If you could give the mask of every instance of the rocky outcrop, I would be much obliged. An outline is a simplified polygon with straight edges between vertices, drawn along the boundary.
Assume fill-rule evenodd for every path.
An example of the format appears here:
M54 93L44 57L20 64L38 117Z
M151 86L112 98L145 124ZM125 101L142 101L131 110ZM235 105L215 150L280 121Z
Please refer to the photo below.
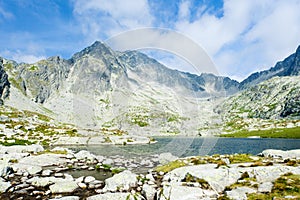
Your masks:
M9 96L9 92L10 84L8 80L8 76L5 71L3 65L3 58L0 57L0 102L1 100L0 104L3 104L2 100L8 97Z
M268 70L263 71L254 73L244 80L241 83L239 87L243 89L253 86L259 83L277 76L281 77L284 76L296 76L300 75L300 47L299 45L295 53L291 55L282 61L278 62L274 67Z
M265 119L294 118L299 118L300 114L300 81L299 83L300 76L291 76L289 77L276 77L246 89L243 91L225 100L225 102L218 108L220 113L223 113L227 119L238 117L258 118Z

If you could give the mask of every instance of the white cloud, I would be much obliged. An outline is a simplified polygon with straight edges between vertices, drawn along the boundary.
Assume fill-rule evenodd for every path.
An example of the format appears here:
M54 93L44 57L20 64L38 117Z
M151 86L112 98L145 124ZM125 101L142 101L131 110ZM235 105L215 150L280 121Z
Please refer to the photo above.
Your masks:
M0 53L0 54L6 58L13 60L20 63L22 62L31 64L41 60L46 58L45 57L45 56L29 54L25 52L19 50L15 52L9 51L4 51Z
M221 74L229 75L243 78L251 72L271 67L277 61L282 59L295 51L300 42L300 14L299 10L300 4L300 0L290 0L292 1L278 0L274 1L270 0L243 0L239 1L231 0L225 0L223 10L224 14L220 19L212 14L205 13L201 15L194 21L190 21L186 18L180 19L176 24L176 29L189 36L204 47L217 65ZM185 3L184 1L180 7L184 7Z
M74 14L82 25L83 33L90 39L88 40L104 39L105 37L109 37L122 31L142 27L147 27L152 25L153 16L150 13L149 6L147 0L124 1L114 0L92 0L88 1L82 0L74 0Z

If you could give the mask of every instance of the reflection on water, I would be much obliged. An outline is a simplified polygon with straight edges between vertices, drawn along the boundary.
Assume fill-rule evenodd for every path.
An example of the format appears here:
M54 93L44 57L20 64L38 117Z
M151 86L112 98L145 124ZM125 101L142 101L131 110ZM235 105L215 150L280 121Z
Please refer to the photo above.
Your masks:
M150 155L159 154L165 152L170 152L174 155L181 157L199 155L226 154L242 153L257 154L261 152L266 149L279 149L283 150L300 149L300 140L294 139L269 139L241 138L220 138L214 137L210 138L192 137L156 137L157 143L153 144L139 145L128 145L124 146L108 145L88 146L68 147L76 151L84 149L89 151L97 155L113 156L114 155L121 155L128 158L137 156L141 156L146 157Z

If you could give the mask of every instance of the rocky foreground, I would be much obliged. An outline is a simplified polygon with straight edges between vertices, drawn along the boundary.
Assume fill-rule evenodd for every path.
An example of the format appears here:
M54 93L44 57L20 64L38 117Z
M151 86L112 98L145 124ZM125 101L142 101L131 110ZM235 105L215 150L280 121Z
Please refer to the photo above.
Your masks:
M168 153L141 158L136 157L128 159L121 156L106 157L99 155L94 155L87 151L74 152L68 149L58 147L51 150L45 150L41 145L30 145L26 146L14 146L10 147L0 146L0 199L50 199L73 200L81 199L96 200L126 200L130 199L163 200L226 199L280 199L284 198L291 199L300 199L300 150L283 151L275 150L266 150L257 156L242 154L230 155L198 156L183 158L178 158Z

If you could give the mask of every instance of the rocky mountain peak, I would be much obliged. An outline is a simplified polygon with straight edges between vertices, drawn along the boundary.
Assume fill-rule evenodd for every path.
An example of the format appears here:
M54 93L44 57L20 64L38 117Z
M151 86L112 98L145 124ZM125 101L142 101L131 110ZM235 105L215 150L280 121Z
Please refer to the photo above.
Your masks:
M240 89L244 89L260 83L264 81L272 78L277 76L281 77L286 76L295 76L300 75L300 46L299 46L296 51L296 52L286 58L282 61L277 62L276 65L268 70L265 70L260 72L256 72L252 74L247 78L241 82L240 87Z
M115 56L115 54L113 50L110 47L103 43L99 41L95 41L91 46L87 47L81 51L77 53L75 53L71 59L73 62L87 55L91 56L96 58L111 57Z

